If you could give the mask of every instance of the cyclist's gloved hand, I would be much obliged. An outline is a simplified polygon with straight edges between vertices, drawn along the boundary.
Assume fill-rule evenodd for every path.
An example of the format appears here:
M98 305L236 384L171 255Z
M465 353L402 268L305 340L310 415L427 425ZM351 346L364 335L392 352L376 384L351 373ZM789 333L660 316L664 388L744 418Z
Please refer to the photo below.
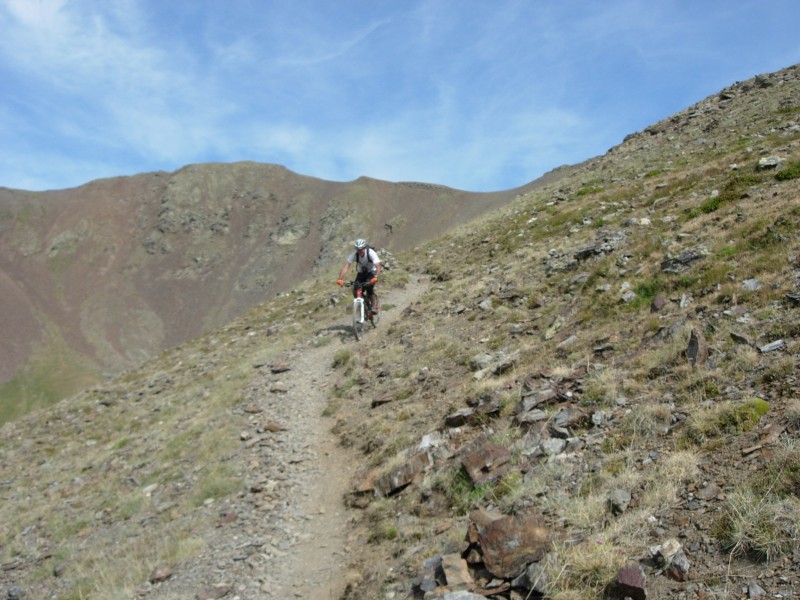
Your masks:
M337 282L337 283L340 287L344 285L344 281L342 279L338 279Z
M370 284L375 285L377 283L378 279L377 277L373 277L370 281Z

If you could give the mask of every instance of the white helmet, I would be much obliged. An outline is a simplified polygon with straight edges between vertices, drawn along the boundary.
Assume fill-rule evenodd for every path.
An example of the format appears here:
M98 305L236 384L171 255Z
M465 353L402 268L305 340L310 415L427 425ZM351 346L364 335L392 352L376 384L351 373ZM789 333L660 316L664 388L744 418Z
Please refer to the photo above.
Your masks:
M366 240L358 238L354 243L355 248L358 249L362 249L366 248L368 244L367 244Z

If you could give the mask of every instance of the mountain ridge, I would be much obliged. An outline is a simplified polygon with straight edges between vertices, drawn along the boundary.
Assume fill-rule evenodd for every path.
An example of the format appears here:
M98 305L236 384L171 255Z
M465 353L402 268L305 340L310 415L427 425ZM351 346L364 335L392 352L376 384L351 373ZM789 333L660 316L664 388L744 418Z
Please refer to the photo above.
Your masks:
M520 190L491 193L471 193L428 184L392 183L364 177L341 183L300 175L278 165L246 162L188 165L172 173L160 172L97 180L76 188L47 192L0 191L0 268L3 296L16 299L3 314L4 339L0 348L0 383L13 382L5 390L27 390L8 401L28 406L50 402L77 388L56 389L65 379L50 381L47 375L57 363L82 374L80 385L133 366L163 350L230 320L257 302L291 288L299 278L321 274L343 259L353 238L366 236L375 246L398 252L513 198Z

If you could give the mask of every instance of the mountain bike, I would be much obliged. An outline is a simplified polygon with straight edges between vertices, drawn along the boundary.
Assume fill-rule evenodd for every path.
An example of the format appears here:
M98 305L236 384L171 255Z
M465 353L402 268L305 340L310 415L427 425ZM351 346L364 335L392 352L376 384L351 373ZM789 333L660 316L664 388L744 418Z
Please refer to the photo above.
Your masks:
M372 327L377 327L380 320L381 313L379 309L379 303L377 300L377 295L373 293L376 299L376 313L372 311L372 305L367 294L364 292L364 288L368 287L368 283L354 281L344 284L348 287L353 287L355 291L352 314L352 326L354 336L358 341L363 334L365 326L367 320L372 323Z

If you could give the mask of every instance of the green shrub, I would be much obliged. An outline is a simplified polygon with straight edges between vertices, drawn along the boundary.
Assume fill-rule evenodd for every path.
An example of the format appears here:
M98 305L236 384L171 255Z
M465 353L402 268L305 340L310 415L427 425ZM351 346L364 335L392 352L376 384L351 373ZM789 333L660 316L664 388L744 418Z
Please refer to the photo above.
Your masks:
M580 189L576 192L576 196L580 197L597 193L602 192L604 188L597 186L587 186Z
M389 524L382 524L381 526L374 529L368 539L368 543L377 544L383 541L391 541L397 539L399 536L399 532L396 526Z
M641 303L648 304L655 298L660 289L660 285L658 281L654 279L640 283L634 290Z
M444 492L457 514L465 514L486 497L489 495L492 489L492 485L487 483L479 486L474 486L466 471L462 467L454 472Z
M697 444L701 444L724 435L734 435L752 430L769 408L768 402L759 398L755 398L742 402L726 402L715 405L710 408L696 411L687 419L684 436L689 441Z
M748 172L738 172L728 179L725 184L716 196L707 198L701 205L688 211L687 215L690 219L695 218L703 214L707 214L715 212L725 205L732 202L738 201L746 190L765 181L765 175L754 171Z
M775 174L775 179L779 181L788 181L800 178L800 160L796 160L790 162Z

